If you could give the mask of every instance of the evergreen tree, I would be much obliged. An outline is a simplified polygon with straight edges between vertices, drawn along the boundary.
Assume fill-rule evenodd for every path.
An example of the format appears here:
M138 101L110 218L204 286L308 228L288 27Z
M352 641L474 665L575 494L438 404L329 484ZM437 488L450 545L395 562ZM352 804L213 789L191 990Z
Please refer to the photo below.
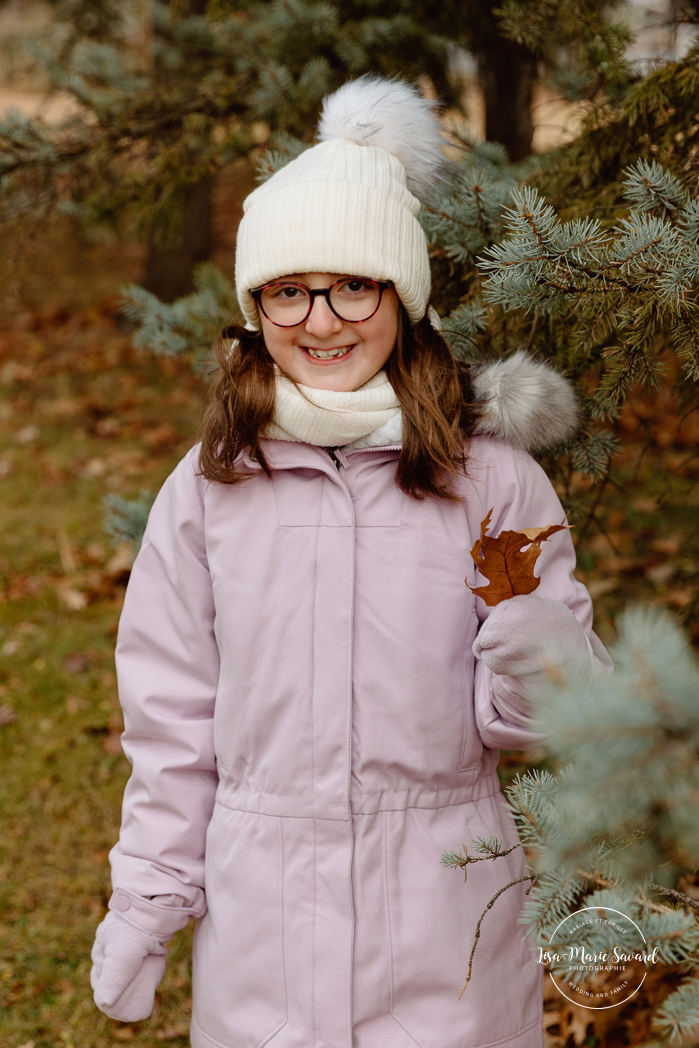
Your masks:
M572 10L580 7L579 0L547 0L548 35L540 40L530 25L519 37L517 11L476 0L350 0L342 4L321 0L153 0L145 5L113 0L51 0L54 19L31 45L37 61L55 87L72 94L82 108L58 130L12 111L0 119L1 220L7 236L19 244L49 216L61 211L91 230L105 227L150 241L144 285L167 302L192 290L192 268L211 254L211 193L215 177L223 167L255 157L268 133L292 133L308 143L322 96L350 77L369 71L428 79L446 103L458 106L461 86L450 74L454 46L469 49L478 55L486 98L487 135L505 144L514 160L529 154L531 138L531 92L539 60L555 65L556 47L571 43ZM594 66L599 84L606 83L607 52L613 51L621 30L599 15L601 0L585 0L578 59Z
M622 203L623 189L623 173L628 165L638 159L656 160L690 185L696 179L699 163L697 140L699 129L699 58L696 43L683 59L662 66L645 77L632 80L623 91L601 97L586 115L580 133L568 146L552 155L540 175L539 187L555 207L565 208L567 218L582 212L604 219L611 219ZM699 16L693 14L694 23L699 25Z
M485 100L485 139L503 145L510 160L517 163L530 155L533 127L531 110L533 89L538 77L538 70L544 65L555 89L572 100L585 99L590 102L619 89L628 80L629 72L623 56L631 37L628 27L609 18L609 10L616 5L591 0L507 0L501 4L478 1L469 4L468 31L462 42L478 59Z
M619 639L612 651L616 671L590 685L574 670L534 698L539 727L546 735L548 749L560 769L556 774L534 771L517 778L505 791L528 855L530 890L522 917L538 946L558 955L549 970L581 984L587 973L568 970L568 947L584 945L591 955L610 949L609 925L604 921L587 925L584 935L569 922L558 927L567 915L586 907L600 910L601 916L615 910L634 920L646 939L648 953L656 949L660 969L686 975L664 998L651 1019L653 1030L667 1038L699 1033L699 901L671 887L680 873L694 872L699 864L699 824L696 817L699 792L699 665L681 631L665 612L637 610L627 613L619 623ZM443 864L468 871L470 863L495 860L504 853L498 840L489 839L443 856ZM478 962L477 940L473 945L469 973ZM483 917L482 934L487 934L487 913Z
M0 219L13 224L16 238L25 238L27 225L37 225L57 211L71 215L90 230L104 226L152 241L145 284L168 301L191 288L191 266L210 255L210 207L212 180L223 167L255 155L269 130L308 134L323 95L353 74L405 65L414 73L420 65L444 69L447 43L407 13L408 5L399 4L393 17L358 12L353 4L335 5L314 0L292 0L221 2L149 3L138 30L143 44L133 47L135 9L116 0L54 0L55 19L34 51L54 86L74 95L82 109L59 130L10 111L0 121L0 166L3 194Z

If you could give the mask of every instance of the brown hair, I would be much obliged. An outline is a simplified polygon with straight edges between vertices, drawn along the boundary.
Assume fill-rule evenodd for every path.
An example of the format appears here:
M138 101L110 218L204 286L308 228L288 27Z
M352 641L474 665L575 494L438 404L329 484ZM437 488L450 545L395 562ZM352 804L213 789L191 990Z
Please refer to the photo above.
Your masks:
M413 328L403 307L399 307L396 345L384 368L401 406L403 417L403 443L396 474L396 484L408 495L419 500L429 495L452 501L456 499L450 485L454 478L465 471L464 441L471 435L477 416L468 366L456 360L446 342L425 317ZM263 429L274 418L275 382L273 361L266 348L262 334L234 326L227 328L217 340L214 349L219 369L211 385L209 404L203 426L200 465L202 475L208 480L235 485L251 476L236 464L244 450L254 457L269 477L270 469L259 441Z

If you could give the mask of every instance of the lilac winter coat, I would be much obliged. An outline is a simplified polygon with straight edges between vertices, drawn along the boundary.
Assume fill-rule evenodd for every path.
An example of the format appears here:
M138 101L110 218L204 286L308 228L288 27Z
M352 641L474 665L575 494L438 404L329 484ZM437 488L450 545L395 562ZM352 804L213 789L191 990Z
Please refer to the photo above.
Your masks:
M481 1048L537 1048L541 1043L541 972L518 920L524 885L506 891L485 919L471 983L459 1001L477 919L496 890L524 872L522 852L472 867L468 879L440 864L441 853L490 834L514 844L517 836L499 790L496 768L499 748L526 749L534 741L521 688L513 678L495 677L472 655L472 641L489 610L463 583L477 584L470 551L491 506L493 532L563 520L560 502L543 471L528 454L496 439L473 438L459 504L407 498L395 485L396 447L339 452L339 469L322 448L279 440L265 443L272 481L249 459L254 478L236 487L208 483L197 475L197 448L181 462L158 495L126 595L117 648L119 686L125 717L124 749L134 769L125 794L121 840L111 853L115 891L109 905L136 926L166 937L196 916L191 1043L196 1048ZM563 531L545 544L539 561L540 595L566 603L590 637L593 610L586 589L573 578L575 559L570 535ZM149 897L178 894L187 905L172 909Z

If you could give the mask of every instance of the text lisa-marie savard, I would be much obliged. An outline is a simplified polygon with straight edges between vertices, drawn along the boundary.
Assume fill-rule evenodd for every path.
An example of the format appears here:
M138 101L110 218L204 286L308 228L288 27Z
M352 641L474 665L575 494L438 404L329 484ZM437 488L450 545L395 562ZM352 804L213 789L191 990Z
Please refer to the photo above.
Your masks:
M544 964L569 962L571 968L576 966L573 962L586 967L597 965L621 965L633 961L641 961L645 964L657 963L658 947L654 948L651 953L641 952L625 952L614 946L611 952L598 952L590 953L582 946L569 946L568 951L568 956L561 955L556 952L548 951L538 948L538 954L537 963Z

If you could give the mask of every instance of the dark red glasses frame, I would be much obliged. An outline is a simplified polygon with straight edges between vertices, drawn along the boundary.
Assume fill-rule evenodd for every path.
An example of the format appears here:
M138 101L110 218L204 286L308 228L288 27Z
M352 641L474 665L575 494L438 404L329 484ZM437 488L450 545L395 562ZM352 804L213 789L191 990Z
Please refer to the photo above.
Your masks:
M328 305L333 314L345 323L362 323L374 316L380 307L384 290L392 286L393 281L378 281L371 278L355 278L366 283L370 283L377 287L379 292L378 302L372 313L360 320L349 320L341 315L333 306L330 300L330 292L339 284L348 282L348 278L342 278L326 288L311 289L302 283L293 281L274 281L257 288L251 289L250 293L267 319L276 326L288 328L304 323L310 314L316 297L321 296L325 298ZM264 309L261 299L263 293L267 288L286 286L298 287L306 291L310 298L309 307L304 317L293 324L280 324L270 318Z

